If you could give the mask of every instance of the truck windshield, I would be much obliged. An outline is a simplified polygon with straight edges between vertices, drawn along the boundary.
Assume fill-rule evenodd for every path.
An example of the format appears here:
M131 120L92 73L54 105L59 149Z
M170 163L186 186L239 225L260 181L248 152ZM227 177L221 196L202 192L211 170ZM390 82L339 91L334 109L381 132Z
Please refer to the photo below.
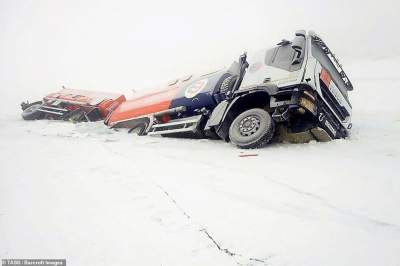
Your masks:
M341 92L343 96L347 99L348 99L348 95L347 88L345 83L341 77L336 67L328 56L313 39L312 44L312 55L317 59L324 69L326 69L330 75L332 79Z

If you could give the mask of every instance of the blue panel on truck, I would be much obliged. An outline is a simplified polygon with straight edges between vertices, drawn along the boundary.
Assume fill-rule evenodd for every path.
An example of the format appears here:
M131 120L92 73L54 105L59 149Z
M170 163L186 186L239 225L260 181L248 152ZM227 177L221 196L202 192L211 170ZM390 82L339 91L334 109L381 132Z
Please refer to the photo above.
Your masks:
M195 110L205 108L209 110L213 110L217 104L216 97L215 99L214 95L218 90L218 86L222 82L221 80L226 72L224 71L220 71L209 75L201 76L191 83L183 87L174 98L171 103L171 108L182 106L186 106L187 110L185 114L187 116L195 115Z

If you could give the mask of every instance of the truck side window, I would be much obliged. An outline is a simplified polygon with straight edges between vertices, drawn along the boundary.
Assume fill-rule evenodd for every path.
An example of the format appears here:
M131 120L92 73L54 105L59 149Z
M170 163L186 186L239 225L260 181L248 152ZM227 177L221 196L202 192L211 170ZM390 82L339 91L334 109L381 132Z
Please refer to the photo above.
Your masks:
M296 54L295 50L289 45L283 45L267 50L265 60L265 64L271 66L279 68L288 71L295 71L300 69L302 64L298 64L292 65L293 59L295 58Z

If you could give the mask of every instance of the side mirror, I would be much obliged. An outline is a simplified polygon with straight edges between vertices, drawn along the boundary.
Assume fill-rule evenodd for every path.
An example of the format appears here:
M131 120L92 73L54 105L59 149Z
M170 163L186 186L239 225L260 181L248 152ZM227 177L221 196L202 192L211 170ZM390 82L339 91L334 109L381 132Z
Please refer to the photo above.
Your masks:
M240 56L238 61L239 69L239 74L231 91L232 95L231 93L232 96L234 92L239 89L240 86L249 64L247 61L247 54L246 52Z
M240 66L238 62L236 61L234 61L228 69L228 73L229 72L235 75L239 75L240 73Z

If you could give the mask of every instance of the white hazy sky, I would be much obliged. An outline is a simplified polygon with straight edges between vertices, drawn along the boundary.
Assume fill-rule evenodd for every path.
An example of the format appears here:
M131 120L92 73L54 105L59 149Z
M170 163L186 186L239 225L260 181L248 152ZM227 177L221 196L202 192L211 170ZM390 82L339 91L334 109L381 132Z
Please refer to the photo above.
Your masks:
M155 84L190 73L230 64L243 51L252 51L273 45L283 38L291 38L296 29L312 29L321 35L344 63L367 57L378 58L400 54L399 2L394 0L370 1L333 0L321 1L304 0L300 1L285 0L269 1L265 0L231 1L181 1L173 0L157 1L47 0L0 0L0 90L9 94L22 95L28 91L32 95L40 95L57 89L63 84L73 88L113 91L125 91Z

